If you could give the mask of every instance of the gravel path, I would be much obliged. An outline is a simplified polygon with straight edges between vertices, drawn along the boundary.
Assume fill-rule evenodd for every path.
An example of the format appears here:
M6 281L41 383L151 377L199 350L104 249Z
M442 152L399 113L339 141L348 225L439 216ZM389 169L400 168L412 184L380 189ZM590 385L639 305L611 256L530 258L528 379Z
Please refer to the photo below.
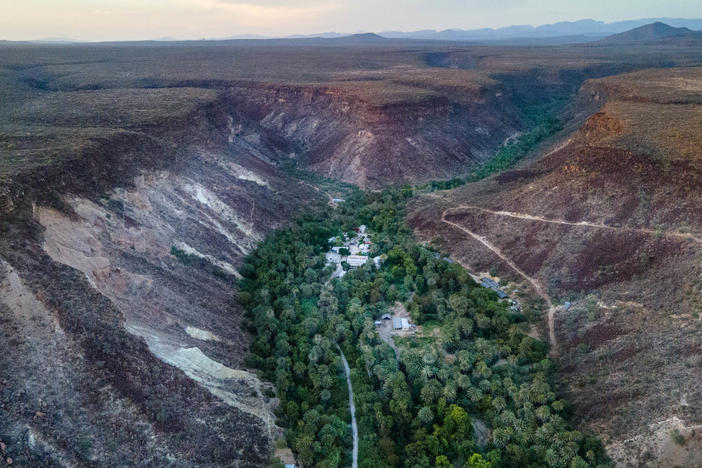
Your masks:
M357 468L358 464L358 432L355 414L355 404L354 402L352 384L350 378L350 368L342 350L339 347L344 367L344 369L347 381L349 396L349 404L351 416L351 420L353 440L352 459L352 468Z

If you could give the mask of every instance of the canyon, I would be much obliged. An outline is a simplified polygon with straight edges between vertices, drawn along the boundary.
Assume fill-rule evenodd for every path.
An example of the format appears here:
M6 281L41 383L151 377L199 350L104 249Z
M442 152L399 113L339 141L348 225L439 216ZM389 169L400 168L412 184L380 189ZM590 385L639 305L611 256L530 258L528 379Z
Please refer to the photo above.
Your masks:
M602 435L617 463L667 458L685 466L699 454L699 339L700 135L700 51L687 45L636 46L506 47L413 41L339 42L218 42L198 44L113 44L58 46L3 44L0 50L0 349L0 437L18 464L47 466L145 464L187 466L264 466L281 431L275 424L275 392L243 362L251 339L234 288L243 260L267 234L306 213L317 212L354 184L367 189L456 177L471 171L531 125L535 108L563 119L567 126L513 170L450 191L418 196L411 202L407 220L419 239L433 242L476 273L494 268L516 284L530 277L552 305L551 342L558 343L556 361L579 428ZM672 429L679 429L689 442L687 456L669 442ZM481 239L498 249L518 270L493 255ZM547 317L539 334L549 341ZM656 381L645 375L656 368Z

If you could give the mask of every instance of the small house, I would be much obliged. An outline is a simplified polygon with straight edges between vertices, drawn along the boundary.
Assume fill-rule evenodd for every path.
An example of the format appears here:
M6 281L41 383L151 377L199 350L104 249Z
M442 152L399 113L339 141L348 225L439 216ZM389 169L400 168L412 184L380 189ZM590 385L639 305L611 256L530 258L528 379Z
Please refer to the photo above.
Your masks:
M409 320L406 318L402 318L401 321L401 326L403 330L407 330L411 328L410 327Z
M381 265L381 257L379 256L377 256L373 258L373 261L375 265L376 269L380 269Z
M368 257L359 255L349 255L346 260L350 267L358 267L363 265L368 262Z
M493 289L497 294L500 299L504 299L508 297L508 296L505 292L501 290L497 282L487 277L481 278L481 286L486 288Z
M393 329L397 330L401 330L402 328L402 319L398 318L393 318Z
M383 325L383 321L381 320L377 320L379 321L375 321L374 323L376 327L379 327Z
M333 203L341 203L345 201L344 199L334 198L332 200Z
M498 289L500 287L499 286L495 281L490 278L486 277L482 278L481 279L481 285L486 288L494 289Z
M358 229L358 232L362 233L360 234L365 234L367 227L366 225L360 225Z
M386 313L387 314L383 314L381 318L383 319L381 320L391 320L392 318L392 316L390 314Z

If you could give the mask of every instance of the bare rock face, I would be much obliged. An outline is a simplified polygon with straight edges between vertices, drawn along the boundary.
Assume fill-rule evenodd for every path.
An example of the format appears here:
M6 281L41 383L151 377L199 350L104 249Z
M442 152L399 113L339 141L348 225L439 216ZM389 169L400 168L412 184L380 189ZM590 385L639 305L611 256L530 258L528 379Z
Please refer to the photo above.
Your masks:
M233 284L242 260L268 232L288 220L303 208L326 203L319 193L303 183L287 178L261 155L274 153L255 141L232 137L226 123L217 139L180 149L177 159L156 169L123 170L123 180L94 191L73 173L59 173L58 179L75 186L57 197L24 197L3 219L0 252L0 348L6 351L0 357L0 439L8 442L7 452L20 466L90 464L112 465L239 466L265 466L280 430L274 424L272 388L241 366L248 344Z
M237 369L247 348L248 336L241 328L240 313L235 306L235 292L229 280L240 276L236 267L275 221L276 215L257 203L257 191L269 192L272 183L225 157L201 154L194 157L187 177L165 171L145 173L137 177L131 189L117 189L107 194L97 203L81 197L67 197L66 202L76 215L72 218L54 209L38 206L34 210L35 219L44 227L44 250L54 261L70 266L83 273L90 284L119 308L129 332L144 339L152 353L165 362L179 368L218 397L238 408L261 419L266 425L270 439L276 431L270 400L262 395L262 384L256 376ZM191 263L210 266L203 269L192 268ZM271 224L261 225L261 219L267 219ZM217 168L208 172L207 166Z
M12 187L8 185L0 185L0 215L9 213L14 210L15 206L14 200L17 196Z
M477 84L468 82L458 96L434 90L428 84L426 89L416 89L414 93L427 92L420 100L415 94L397 96L386 102L363 89L328 86L254 86L232 90L233 107L242 121L251 122L270 138L286 141L288 154L297 159L305 167L326 176L366 187L377 188L390 183L412 183L434 179L450 178L464 173L489 154L521 126L520 113L497 82Z

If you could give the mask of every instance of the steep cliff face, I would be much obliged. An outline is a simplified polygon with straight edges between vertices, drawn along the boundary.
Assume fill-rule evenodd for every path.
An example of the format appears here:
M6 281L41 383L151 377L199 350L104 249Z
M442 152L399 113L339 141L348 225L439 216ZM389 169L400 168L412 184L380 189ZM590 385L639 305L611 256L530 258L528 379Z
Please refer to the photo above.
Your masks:
M702 74L699 68L640 72L586 82L578 95L580 127L542 155L488 180L416 201L408 218L421 238L436 241L476 272L495 269L518 285L518 289L549 298L548 315L544 310L542 337L551 341L567 394L581 427L601 435L618 466L698 466L702 457L698 433L702 415L698 382L702 375L700 311L702 306L700 253L702 249L702 218L698 215L702 194L702 171L699 148L701 126L699 92Z
M8 446L6 454L20 464L147 464L259 466L267 462L273 441L281 434L274 422L272 388L242 367L248 341L234 286L240 262L268 232L301 212L328 203L317 190L284 174L271 163L277 152L243 127L235 128L233 116L215 95L210 102L173 119L83 145L78 156L54 159L39 170L17 165L13 177L2 185L0 229L0 348L4 349L0 360L0 439Z
M302 166L320 174L362 186L376 188L389 183L407 183L452 177L464 173L473 165L491 155L500 144L523 125L520 110L509 100L499 83L493 82L474 88L468 82L459 96L451 93L440 93L430 87L415 90L421 95L405 93L385 100L373 95L373 83L352 86L261 86L233 89L233 106L242 118L255 122L270 137L285 141L288 146L289 156L298 159Z

